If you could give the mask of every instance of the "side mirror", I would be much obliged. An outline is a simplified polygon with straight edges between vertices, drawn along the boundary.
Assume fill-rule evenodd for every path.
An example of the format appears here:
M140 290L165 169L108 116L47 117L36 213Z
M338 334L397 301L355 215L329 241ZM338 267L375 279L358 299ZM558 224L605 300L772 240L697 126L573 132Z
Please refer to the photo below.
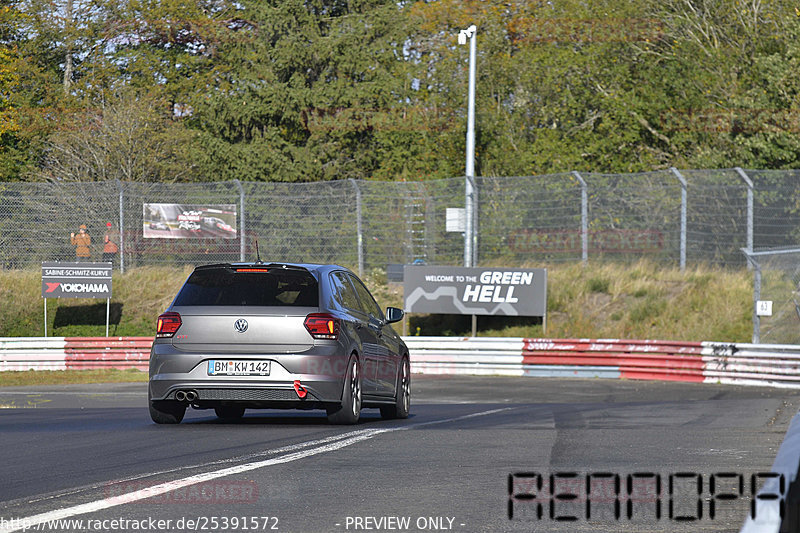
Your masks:
M387 307L386 312L386 324L398 322L403 319L404 315L404 311L401 309L393 307Z

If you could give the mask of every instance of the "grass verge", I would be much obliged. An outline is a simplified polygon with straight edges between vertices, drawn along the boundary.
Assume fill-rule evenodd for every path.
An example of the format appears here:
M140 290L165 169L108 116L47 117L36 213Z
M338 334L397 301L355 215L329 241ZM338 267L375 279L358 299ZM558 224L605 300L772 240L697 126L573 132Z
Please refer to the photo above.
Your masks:
M121 370L117 369L99 369L97 370L76 370L10 371L0 372L0 387L46 385L77 384L106 383L146 382L148 378L148 372L132 369Z
M676 267L643 260L633 264L604 262L561 264L532 263L520 266L548 269L547 307L548 313L546 331L540 318L478 317L479 336L572 338L577 337L742 342L750 342L752 330L752 272L745 269L724 269L701 265L687 268L683 273ZM157 316L167 307L191 271L191 267L140 267L114 276L110 336L153 336ZM0 337L43 336L43 305L41 297L41 279L39 271L0 271ZM105 334L105 302L83 299L48 300L48 334L52 336L101 336ZM472 330L470 316L436 315L412 315L406 318L408 335L469 335ZM403 307L403 284L387 282L385 271L375 268L361 276L382 306Z

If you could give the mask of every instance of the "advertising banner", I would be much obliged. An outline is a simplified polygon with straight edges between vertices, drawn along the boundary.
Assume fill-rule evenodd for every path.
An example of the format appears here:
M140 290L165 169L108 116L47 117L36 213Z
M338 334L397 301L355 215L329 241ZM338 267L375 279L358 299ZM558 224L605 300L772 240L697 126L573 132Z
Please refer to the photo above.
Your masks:
M528 316L544 317L546 313L546 289L547 281L545 269L467 268L443 266L426 266L406 265L404 272L405 312L444 314L485 315Z
M208 238L237 239L237 213L235 204L204 205L192 204L157 203L144 203L143 208L143 238L187 239L198 238Z
M112 295L112 262L42 262L42 298L95 298L110 299Z

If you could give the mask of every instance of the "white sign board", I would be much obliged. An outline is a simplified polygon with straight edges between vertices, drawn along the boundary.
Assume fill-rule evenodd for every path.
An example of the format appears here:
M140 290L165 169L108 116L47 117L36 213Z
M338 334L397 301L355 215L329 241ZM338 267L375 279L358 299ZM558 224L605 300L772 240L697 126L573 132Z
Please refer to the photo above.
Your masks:
M772 316L772 309L773 301L768 301L758 300L757 303L757 316Z
M464 208L446 208L446 232L466 232L466 213Z
M108 299L112 297L112 262L42 262L42 289L41 294L42 298L95 298Z

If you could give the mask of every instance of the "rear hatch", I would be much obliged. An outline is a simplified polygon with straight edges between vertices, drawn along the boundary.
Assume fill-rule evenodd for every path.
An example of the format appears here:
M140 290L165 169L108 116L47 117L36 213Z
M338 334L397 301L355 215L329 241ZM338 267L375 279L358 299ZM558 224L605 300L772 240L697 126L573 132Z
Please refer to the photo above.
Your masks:
M264 266L238 266L223 265L197 268L184 285L173 303L171 310L180 314L182 323L171 343L180 350L210 354L223 353L243 353L264 354L299 353L312 348L314 340L303 325L306 316L319 308L319 292L317 279L305 268L268 265Z

